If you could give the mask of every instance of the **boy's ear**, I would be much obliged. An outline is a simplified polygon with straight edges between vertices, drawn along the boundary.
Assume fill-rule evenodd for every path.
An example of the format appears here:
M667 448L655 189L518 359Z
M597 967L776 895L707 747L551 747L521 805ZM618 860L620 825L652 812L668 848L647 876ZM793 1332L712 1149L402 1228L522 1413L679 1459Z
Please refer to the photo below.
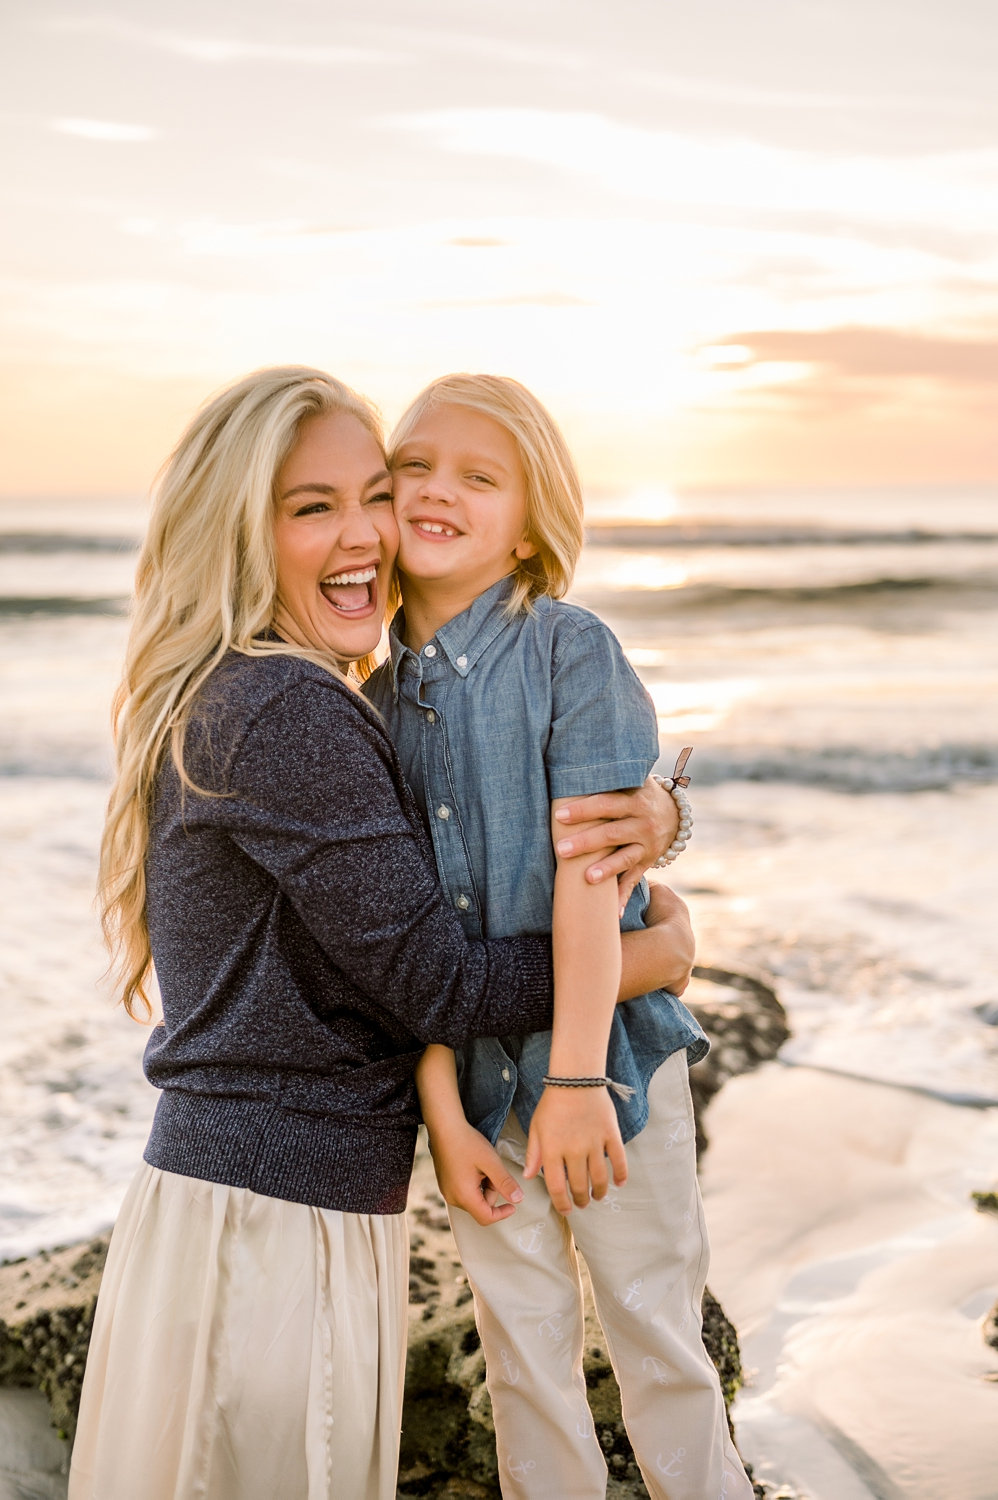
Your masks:
M522 537L514 549L514 555L520 560L525 560L536 555L537 551L536 545L526 537Z

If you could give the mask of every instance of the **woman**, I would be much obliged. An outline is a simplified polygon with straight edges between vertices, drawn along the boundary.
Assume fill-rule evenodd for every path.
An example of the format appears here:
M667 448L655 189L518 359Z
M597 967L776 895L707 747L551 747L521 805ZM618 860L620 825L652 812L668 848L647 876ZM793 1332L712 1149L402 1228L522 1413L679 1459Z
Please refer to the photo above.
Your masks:
M154 963L165 1015L146 1046L146 1076L162 1091L149 1143L113 1235L93 1337L70 1481L70 1500L152 1500L204 1494L214 1500L385 1500L394 1495L404 1354L407 1254L404 1209L418 1117L412 1073L425 1044L542 1027L550 1022L550 951L546 938L468 942L435 879L431 850L382 723L344 675L377 645L398 541L377 418L361 399L320 371L282 368L253 374L211 402L190 425L165 469L140 563L125 676L117 701L118 774L111 797L100 866L103 914L130 1013L142 1006ZM673 941L651 931L634 935L625 954L623 993L636 994L688 969L688 932L680 912ZM512 1177L492 1186L515 1202L519 1191Z

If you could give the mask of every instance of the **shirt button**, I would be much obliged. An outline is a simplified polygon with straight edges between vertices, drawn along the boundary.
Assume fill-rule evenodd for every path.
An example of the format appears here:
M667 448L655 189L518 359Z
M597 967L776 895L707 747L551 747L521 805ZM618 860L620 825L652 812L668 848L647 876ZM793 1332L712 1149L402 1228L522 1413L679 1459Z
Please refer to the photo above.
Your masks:
M428 723L433 724L436 722L436 716L433 710L428 710L426 714L426 719Z
M509 1069L504 1067L501 1071L501 1076L504 1082L510 1082L510 1073Z
M468 659L465 655L461 655L456 658L456 665L461 668L468 666Z
M450 816L450 809L445 805L440 805L436 811L438 819L447 820Z
M430 644L424 648L424 655L428 658L434 658L437 653L437 649L434 645Z
M463 893L458 895L455 903L458 909L462 911L467 911L471 904L470 898L465 894Z

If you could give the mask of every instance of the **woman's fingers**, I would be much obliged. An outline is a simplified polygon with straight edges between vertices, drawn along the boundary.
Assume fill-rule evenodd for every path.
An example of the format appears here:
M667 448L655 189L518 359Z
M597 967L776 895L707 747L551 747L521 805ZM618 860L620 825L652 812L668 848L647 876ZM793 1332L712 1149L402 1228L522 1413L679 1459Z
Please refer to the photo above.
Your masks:
M590 795L565 804L556 811L555 816L556 821L570 824L605 819L627 819L634 811L628 792L604 792Z
M618 882L618 908L620 916L623 917L624 911L631 895L642 877L642 870L638 865L621 876Z
M561 857L568 858L579 855L594 854L607 847L632 843L639 840L642 826L637 819L622 818L615 821L597 823L593 826L560 835L556 841L556 851Z

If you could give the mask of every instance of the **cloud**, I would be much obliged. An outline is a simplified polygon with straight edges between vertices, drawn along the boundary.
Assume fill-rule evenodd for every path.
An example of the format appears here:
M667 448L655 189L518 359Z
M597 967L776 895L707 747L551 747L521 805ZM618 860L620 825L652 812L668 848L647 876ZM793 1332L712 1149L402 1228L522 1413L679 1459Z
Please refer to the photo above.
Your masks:
M501 307L522 307L573 308L593 306L592 302L582 298L561 292L512 295L503 297L439 300L423 304L428 309Z
M151 127L132 123L104 121L80 118L61 118L51 121L51 128L57 132L90 140L111 143L145 143L160 137L161 132Z
M496 248L506 246L509 242L500 238L468 236L458 236L447 241L451 246L470 248Z
M887 156L833 156L782 145L772 146L739 136L706 141L672 130L645 127L595 112L500 107L436 109L385 116L384 125L427 140L445 152L526 162L597 182L605 191L669 205L681 211L735 209L749 222L773 215L872 225L911 226L934 230L943 222L950 232L968 232L991 241L998 228L998 151L994 149L927 153L901 161Z
M338 45L334 46L310 42L302 44L265 41L253 41L231 36L199 35L150 28L101 16L77 18L61 18L48 23L48 29L65 34L88 35L107 38L211 64L244 63L285 64L314 67L385 63L402 60L398 56L374 49Z
M767 330L734 333L700 350L714 363L741 368L779 364L807 365L849 379L888 378L919 378L951 383L998 383L998 338L964 339L879 328L855 326L813 331ZM721 351L731 351L731 359L725 360Z

